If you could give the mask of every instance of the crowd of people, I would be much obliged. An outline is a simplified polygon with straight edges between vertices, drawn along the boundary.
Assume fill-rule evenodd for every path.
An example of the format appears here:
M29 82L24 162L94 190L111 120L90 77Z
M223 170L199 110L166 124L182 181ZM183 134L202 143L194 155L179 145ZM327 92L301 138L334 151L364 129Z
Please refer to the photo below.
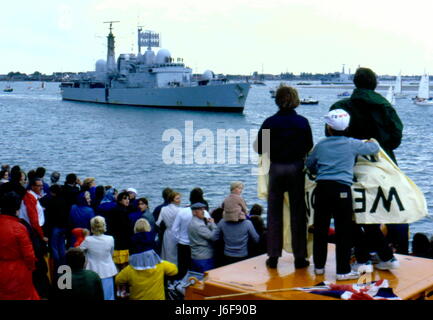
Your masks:
M269 153L270 162L268 191L267 224L262 219L263 208L258 203L249 208L242 197L243 183L238 181L230 183L230 191L219 207L211 210L201 188L191 189L188 205L182 205L182 195L168 187L162 191L163 202L151 211L147 199L139 196L134 188L118 190L111 186L97 185L95 178L87 178L82 181L73 173L67 175L63 184L59 183L60 173L52 172L50 186L45 180L45 169L41 167L26 173L18 166L3 166L0 176L0 299L125 299L166 299L167 281L183 279L189 271L203 272L267 252L266 267L276 268L283 249L283 201L285 192L289 193L291 238L295 269L302 269L310 265L307 249L307 211L304 194L306 170L315 177L317 184L315 195L313 259L315 273L319 276L325 274L331 219L334 219L335 233L332 238L336 245L336 280L358 279L360 272L372 272L374 262L377 269L388 270L399 268L399 263L393 253L408 254L409 232L407 224L356 224L353 219L351 187L353 180L353 169L357 155L373 155L379 151L379 145L397 165L393 150L401 143L403 126L394 108L375 90L377 83L375 72L367 68L359 68L354 75L355 88L351 97L335 103L325 117L325 138L315 145L308 119L297 114L295 109L300 103L296 89L283 85L277 90L275 100L280 111L265 120L260 128L254 147L259 154ZM58 288L63 276L56 271L67 265L72 272L72 286L66 290ZM428 252L419 242L414 240L414 250ZM269 129L269 143L262 139L265 132ZM352 252L357 262L351 264Z
M52 172L49 185L44 179L46 170L42 167L25 173L18 165L11 168L5 164L2 169L5 173L0 185L0 299L59 299L112 300L128 298L134 300L164 300L167 296L167 286L170 281L181 281L189 271L204 272L213 268L265 253L266 231L262 217L263 208L255 203L249 211L241 195L244 185L240 182L232 182L229 194L220 207L210 211L201 188L191 189L188 205L182 205L181 194L167 187L162 191L163 203L151 211L147 198L139 197L136 189L117 190L111 186L97 185L95 178L87 178L82 181L73 173L67 175L63 184L59 184L60 173ZM71 285L62 286L64 266L70 267Z

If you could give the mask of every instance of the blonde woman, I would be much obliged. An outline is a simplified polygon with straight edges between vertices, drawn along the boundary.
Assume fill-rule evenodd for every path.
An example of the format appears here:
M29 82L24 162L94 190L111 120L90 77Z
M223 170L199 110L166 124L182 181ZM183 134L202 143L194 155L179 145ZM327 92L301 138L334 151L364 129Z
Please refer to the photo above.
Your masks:
M130 253L130 261L132 255L138 252L142 252L144 250L154 250L156 244L155 240L156 234L152 229L150 224L147 219L143 218L139 218L136 222L134 226L134 234L131 238L131 246L129 251Z
M172 192L168 197L169 205L161 209L160 215L155 225L161 226L162 223L164 223L166 227L163 238L161 257L163 259L171 262L177 265L177 240L173 232L172 227L175 219L180 209L179 206L181 202L181 197L180 193L176 192Z
M111 236L105 235L106 227L105 219L99 215L90 220L92 236L87 236L80 246L86 253L87 259L86 269L91 270L97 273L101 279L104 293L104 300L115 300L114 289L114 277L117 273L117 269L113 261L112 257L114 250L114 238Z

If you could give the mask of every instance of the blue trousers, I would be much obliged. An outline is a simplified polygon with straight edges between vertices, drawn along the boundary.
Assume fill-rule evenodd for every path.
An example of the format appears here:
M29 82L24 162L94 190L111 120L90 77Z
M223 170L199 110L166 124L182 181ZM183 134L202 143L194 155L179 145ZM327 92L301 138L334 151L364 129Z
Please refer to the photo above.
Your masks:
M107 278L101 279L104 295L104 300L115 300L114 281L114 277L111 277Z
M203 273L206 271L213 269L215 266L214 259L212 258L208 259L192 259L192 270L198 272Z
M51 234L51 238L49 239L49 243L51 250L51 252L54 263L56 269L61 265L65 265L66 240L66 229L64 228L60 228L54 227Z

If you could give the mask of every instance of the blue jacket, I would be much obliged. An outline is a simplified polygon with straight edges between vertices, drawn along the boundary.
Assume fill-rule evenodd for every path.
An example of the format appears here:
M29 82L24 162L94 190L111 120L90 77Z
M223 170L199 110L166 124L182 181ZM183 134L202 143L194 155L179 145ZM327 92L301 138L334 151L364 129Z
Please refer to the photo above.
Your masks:
M319 141L307 159L306 165L312 174L317 174L316 181L325 180L332 180L350 186L353 182L353 168L355 164L356 157L359 155L371 155L375 154L380 150L379 145L375 142L364 142L357 139L340 136L331 136Z
M83 193L81 193L78 198L78 204L72 205L70 212L70 219L71 229L76 228L85 228L91 230L90 224L90 220L95 216L94 210L90 207L84 199Z

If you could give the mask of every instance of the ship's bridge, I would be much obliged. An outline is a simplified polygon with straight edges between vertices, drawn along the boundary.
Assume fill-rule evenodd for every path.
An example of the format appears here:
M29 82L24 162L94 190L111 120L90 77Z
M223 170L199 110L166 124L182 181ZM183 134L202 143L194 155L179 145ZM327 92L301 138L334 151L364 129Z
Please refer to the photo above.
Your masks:
M168 64L163 64L155 65L155 67L149 69L149 72L156 75L156 81L157 87L164 87L179 86L190 85L191 81L192 70L189 68L185 68L184 64L178 63L172 63Z

